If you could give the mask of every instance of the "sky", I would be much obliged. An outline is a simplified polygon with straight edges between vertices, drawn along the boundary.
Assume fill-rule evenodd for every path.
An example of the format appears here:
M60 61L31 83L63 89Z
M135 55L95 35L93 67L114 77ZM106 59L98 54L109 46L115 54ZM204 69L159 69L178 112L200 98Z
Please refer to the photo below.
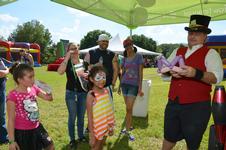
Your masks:
M78 10L62 5L55 3L49 0L19 0L15 2L7 5L5 5L0 7L0 35L7 39L11 32L16 29L17 25L21 25L26 22L33 20L37 20L41 22L50 32L52 36L52 41L57 42L61 39L67 39L73 42L80 43L80 40L90 31L97 30L95 29L104 30L110 33L113 37L118 34L119 34L122 40L129 36L130 32L128 28L122 25L113 22ZM156 41L158 45L164 43L186 43L187 39L187 33L183 28L189 24L177 24L175 25L164 25L143 27L139 27L133 30L133 34L144 35ZM226 21L212 21L209 26L212 30L211 36L212 35L226 34Z

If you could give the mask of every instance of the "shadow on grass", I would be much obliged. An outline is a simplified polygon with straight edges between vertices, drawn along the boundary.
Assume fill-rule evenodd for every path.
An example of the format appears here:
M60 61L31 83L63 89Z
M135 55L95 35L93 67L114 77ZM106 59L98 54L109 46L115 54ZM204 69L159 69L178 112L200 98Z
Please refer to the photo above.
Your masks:
M134 117L133 115L132 119L132 123L133 121L132 125L136 130L136 128L139 129L144 129L148 128L148 115L145 117ZM125 118L121 126L121 130L120 131L125 128Z
M69 145L68 143L66 146L65 144L61 150L71 150L70 146Z
M114 143L110 142L106 144L108 145L104 146L108 149L106 150L118 150L122 149L131 150L133 149L129 146L129 141L128 137L122 134L119 134L115 142ZM124 130L125 124L125 118L122 124L121 123L121 127L120 132L123 128Z
M138 128L142 129L146 129L148 126L148 114L145 118L143 117L135 117L131 118L133 119L133 125L135 129Z
M107 146L107 150L118 150L122 149L125 150L123 149L128 150L132 150L132 149L129 145L129 140L127 136L120 134L117 139L114 143L115 144L111 143L108 143Z
M77 148L72 149L72 147L71 149L69 144L62 146L64 147L60 150L90 150L89 145L89 143L78 143Z

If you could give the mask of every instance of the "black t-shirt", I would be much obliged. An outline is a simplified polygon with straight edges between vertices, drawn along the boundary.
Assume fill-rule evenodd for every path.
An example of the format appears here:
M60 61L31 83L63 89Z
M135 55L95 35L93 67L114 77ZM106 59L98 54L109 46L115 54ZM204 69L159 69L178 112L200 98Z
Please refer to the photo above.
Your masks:
M108 86L111 85L113 78L113 67L112 62L115 55L115 53L107 49L108 50L101 50L98 48L94 50L90 50L89 52L90 56L90 64L95 64L99 62L100 57L104 58L103 59L103 65L106 71L107 71L106 74L106 85L104 86Z
M66 78L67 76L66 89L68 90L81 92L85 92L82 88L78 78L77 77L76 73L75 76L73 70L72 66L71 59L69 59L68 62L66 70Z

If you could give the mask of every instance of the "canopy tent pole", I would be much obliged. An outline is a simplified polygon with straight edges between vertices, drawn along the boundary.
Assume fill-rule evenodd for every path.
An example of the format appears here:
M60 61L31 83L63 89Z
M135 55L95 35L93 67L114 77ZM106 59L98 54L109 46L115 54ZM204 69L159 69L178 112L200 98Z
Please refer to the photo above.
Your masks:
M130 38L132 38L132 29L130 29Z

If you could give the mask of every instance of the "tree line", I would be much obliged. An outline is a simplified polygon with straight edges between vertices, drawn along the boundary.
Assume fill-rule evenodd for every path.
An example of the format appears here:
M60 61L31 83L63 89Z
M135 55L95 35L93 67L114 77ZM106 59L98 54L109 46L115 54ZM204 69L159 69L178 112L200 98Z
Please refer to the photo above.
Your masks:
M32 20L21 25L17 25L16 29L9 35L7 40L10 41L36 43L40 45L41 51L41 57L42 63L52 63L44 59L47 54L49 55L49 54L48 50L52 50L57 48L55 43L51 40L52 36L48 29L38 21L36 20ZM136 34L131 36L134 42L134 44L144 49L155 52L159 52L163 54L166 57L168 57L174 49L181 45L179 44L163 44L157 45L156 41L142 34L140 35L136 35ZM111 34L105 31L99 30L89 31L81 40L80 43L80 49L83 49L95 46L97 45L96 41L97 41L99 35L103 33L104 33L112 37ZM0 39L5 40L1 35ZM153 59L153 56L147 56L152 59ZM54 55L54 51L52 54Z

